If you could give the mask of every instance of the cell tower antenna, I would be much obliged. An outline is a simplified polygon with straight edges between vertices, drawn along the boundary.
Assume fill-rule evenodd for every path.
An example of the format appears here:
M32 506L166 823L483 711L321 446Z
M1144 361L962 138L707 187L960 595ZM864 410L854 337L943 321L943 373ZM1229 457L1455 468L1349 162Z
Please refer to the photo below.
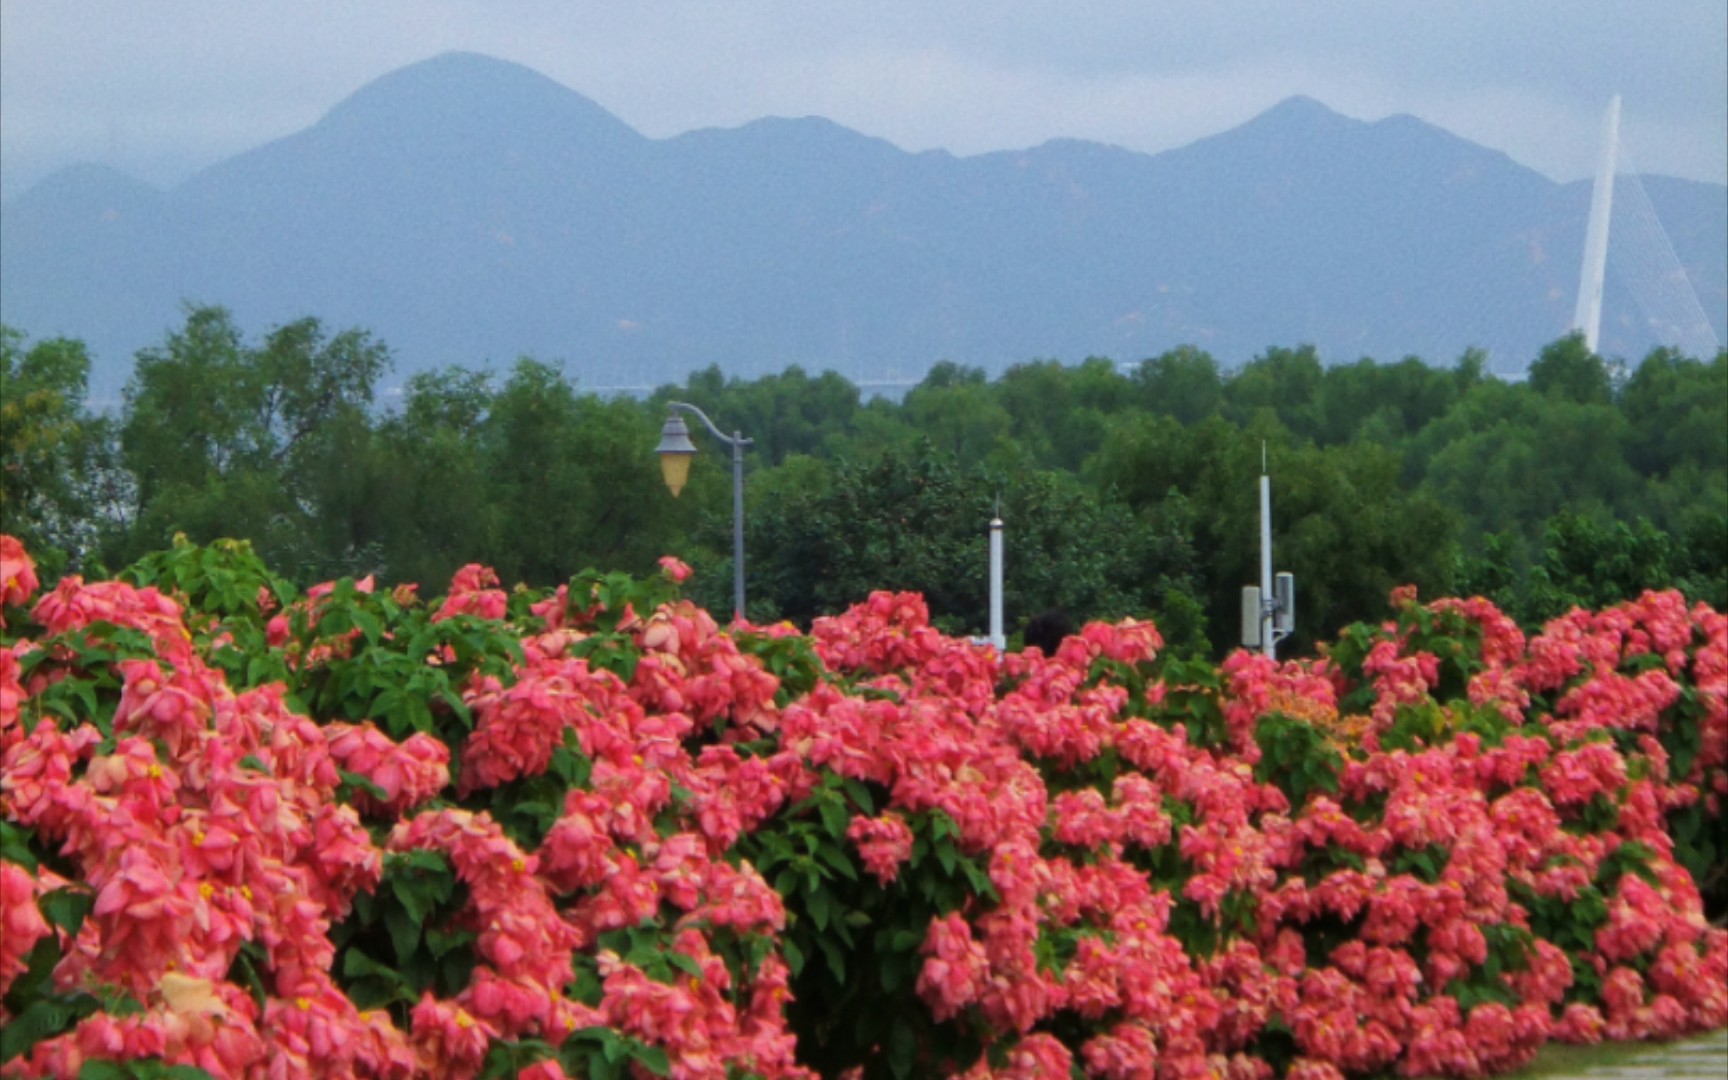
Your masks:
M1616 94L1610 101L1604 120L1602 147L1593 189L1573 329L1582 332L1586 346L1593 353L1598 347L1609 228L1618 145L1618 134L1621 98Z
M1294 576L1289 573L1273 573L1270 484L1267 462L1267 443L1262 441L1262 472L1259 479L1260 557L1260 583L1242 589L1242 643L1245 648L1259 648L1268 659L1276 659L1276 643L1294 630Z

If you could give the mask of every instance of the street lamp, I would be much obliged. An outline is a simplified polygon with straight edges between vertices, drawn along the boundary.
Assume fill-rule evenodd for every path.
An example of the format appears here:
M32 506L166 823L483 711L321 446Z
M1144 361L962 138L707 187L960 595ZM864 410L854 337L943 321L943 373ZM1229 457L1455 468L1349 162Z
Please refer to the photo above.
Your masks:
M743 620L745 608L743 517L743 450L753 442L736 431L728 437L696 406L671 401L668 405L670 412L663 426L661 440L655 451L660 455L663 477L673 496L677 497L687 482L690 460L698 450L690 438L688 428L679 412L696 416L715 438L731 447L733 464L735 621Z

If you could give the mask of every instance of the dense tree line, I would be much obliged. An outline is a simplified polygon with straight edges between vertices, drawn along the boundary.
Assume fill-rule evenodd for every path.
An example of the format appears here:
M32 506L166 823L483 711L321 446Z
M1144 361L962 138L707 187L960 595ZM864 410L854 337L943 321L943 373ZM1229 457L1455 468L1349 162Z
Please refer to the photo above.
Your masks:
M556 582L589 565L640 571L671 551L698 567L697 596L718 611L730 606L730 461L709 441L680 500L664 491L652 452L668 400L694 401L724 427L750 436L746 552L752 619L806 621L881 588L920 589L947 630L980 632L986 609L985 525L998 511L1008 523L1010 622L1056 608L1074 617L1152 615L1182 649L1215 652L1234 644L1240 587L1258 576L1256 480L1264 460L1273 477L1277 565L1298 575L1298 649L1352 620L1380 618L1391 586L1414 582L1424 594L1484 593L1527 624L1667 585L1728 608L1728 351L1705 361L1658 349L1630 370L1591 354L1575 336L1545 347L1522 382L1495 379L1475 352L1444 368L1414 359L1325 366L1311 348L1275 349L1228 373L1203 351L1183 347L1126 368L1108 360L1024 362L992 380L979 370L943 362L901 399L869 398L840 376L799 370L743 381L709 368L644 400L593 396L552 365L525 358L505 372L456 368L416 375L386 392L389 350L362 330L330 331L310 317L250 340L224 309L200 306L158 346L140 352L119 412L96 416L83 403L90 362L80 342L2 334L0 508L6 527L67 571L121 565L185 532L195 541L244 536L274 568L305 583L345 574L441 584L466 561L492 564L507 581Z

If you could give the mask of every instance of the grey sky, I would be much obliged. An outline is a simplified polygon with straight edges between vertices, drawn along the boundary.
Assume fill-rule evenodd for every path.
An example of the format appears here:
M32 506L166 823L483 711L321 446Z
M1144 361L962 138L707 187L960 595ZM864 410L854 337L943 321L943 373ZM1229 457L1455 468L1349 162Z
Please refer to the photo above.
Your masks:
M1564 181L1593 172L1602 113L1611 94L1623 94L1622 141L1638 169L1721 183L1728 180L1728 6L1720 0L1179 0L996 1L882 0L845 5L807 0L611 0L4 0L0 5L0 185L9 197L63 164L96 160L166 186L219 159L300 129L367 82L397 67L457 48L522 62L588 96L648 136L739 124L765 115L821 115L914 151L940 146L960 154L1028 146L1059 136L1093 139L1148 152L1171 148L1240 123L1291 94L1304 93L1359 119L1410 112Z

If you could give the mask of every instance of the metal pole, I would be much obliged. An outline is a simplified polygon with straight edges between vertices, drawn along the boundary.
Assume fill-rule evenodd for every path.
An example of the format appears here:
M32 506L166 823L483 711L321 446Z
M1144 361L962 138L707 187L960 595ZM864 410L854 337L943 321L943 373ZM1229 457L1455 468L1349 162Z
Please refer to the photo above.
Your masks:
M1261 625L1263 654L1269 658L1275 658L1276 651L1273 618L1276 605L1273 582L1270 495L1269 477L1263 472L1260 481L1261 571Z
M669 409L696 416L714 437L732 448L734 471L734 569L735 621L743 619L745 608L744 557L743 450L754 442L737 431L728 437L696 406L678 402L668 402Z
M734 472L734 565L735 622L743 620L745 609L744 547L743 450L746 443L739 432L735 431L732 443Z
M1004 652L1006 642L1003 625L1003 558L1004 524L1000 516L995 516L990 523L989 563L990 583L989 640L999 652Z

